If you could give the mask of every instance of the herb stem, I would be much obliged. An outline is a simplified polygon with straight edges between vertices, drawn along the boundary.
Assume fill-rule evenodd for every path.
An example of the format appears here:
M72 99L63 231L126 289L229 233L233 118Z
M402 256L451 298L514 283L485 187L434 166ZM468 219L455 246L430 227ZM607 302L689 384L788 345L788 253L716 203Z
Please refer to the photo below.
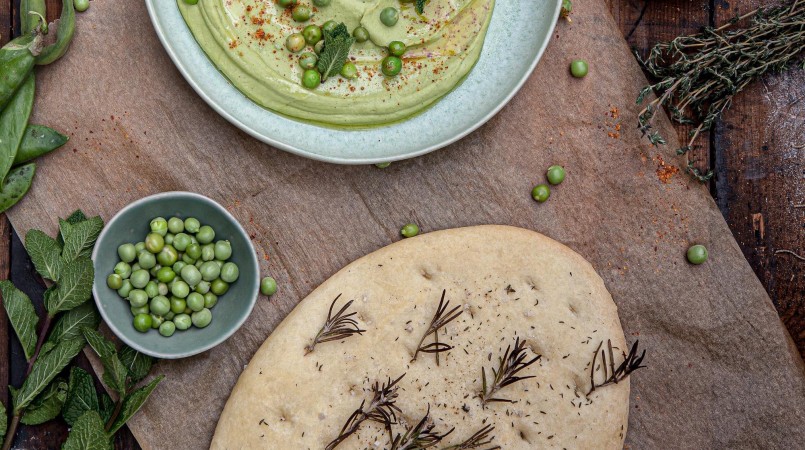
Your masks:
M22 410L21 412L15 413L9 426L2 449L3 450L10 450L12 444L19 424L22 416Z
M114 410L108 421L103 429L108 432L117 419L122 409L124 396L120 396L117 402Z

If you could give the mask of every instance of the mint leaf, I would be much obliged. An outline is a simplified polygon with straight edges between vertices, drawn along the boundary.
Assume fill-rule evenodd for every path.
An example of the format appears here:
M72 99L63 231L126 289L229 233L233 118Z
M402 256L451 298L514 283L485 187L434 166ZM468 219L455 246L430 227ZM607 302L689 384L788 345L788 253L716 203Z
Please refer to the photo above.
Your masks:
M59 282L56 290L49 294L46 291L45 300L45 306L51 316L55 316L56 313L72 309L86 302L91 296L94 273L93 265L91 259L83 258L72 261L63 267Z
M62 251L62 261L69 262L84 256L89 256L88 254L91 250L104 225L103 220L97 216L70 226L64 233L64 247Z
M119 358L127 370L132 383L135 384L147 376L153 363L153 358L137 351L126 345L123 345L119 353Z
M426 2L426 0L416 0L416 10L418 14L422 14L424 13L424 9Z
M81 222L88 220L88 219L81 209L79 209L75 211L66 219L67 224L68 223L74 225Z
M57 379L49 385L49 387L38 396L26 409L20 423L27 425L37 425L51 420L58 416L66 399L68 386L66 382L61 379Z
M103 392L100 398L100 413L103 420L105 424L109 422L114 412L115 407L115 403L107 393Z
M88 219L87 218L81 209L75 211L66 219L59 219L60 232L57 237L59 242L63 247L64 242L64 238L68 235L73 225L77 224Z
M66 400L61 410L63 418L70 426L74 426L77 420L87 411L100 411L99 403L94 385L93 380L89 373L78 367L72 367L70 374L68 391Z
M338 75L348 59L350 48L354 44L355 40L348 32L345 24L341 23L331 31L325 31L324 36L324 48L319 57L318 65L318 69L322 76L321 78L323 82L329 77Z
M61 250L61 246L57 241L41 231L32 229L27 232L25 239L25 246L37 271L42 277L50 280L57 281L60 273L62 263L60 258Z
M7 431L7 412L5 407L1 401L0 404L0 442L3 442Z
M129 419L135 415L146 401L156 387L162 380L164 376L160 375L143 387L131 393L124 401L119 415L109 431L112 435L123 426Z
M55 348L43 356L37 359L33 366L31 373L25 380L22 386L15 394L14 409L15 414L26 408L45 388L70 362L81 350L85 344L84 339L73 339L60 342Z
M96 329L100 322L100 317L93 302L87 302L60 316L54 327L50 333L46 343L51 343L55 344L61 340L70 339L83 336L83 328Z
M13 328L23 348L26 359L30 360L35 351L37 340L36 328L38 321L38 317L32 304L28 296L17 288L9 280L4 280L0 282L0 292L3 298L3 303Z
M104 423L98 412L94 411L88 411L77 420L71 430L69 435L61 450L110 450L113 448L110 437L104 430Z
M87 342L99 357L103 358L116 353L113 343L104 338L99 332L93 329L85 328L82 331Z
M54 341L47 341L41 346L39 355L40 357L47 353L51 350L56 347L56 342Z
M102 377L103 382L111 389L118 393L121 398L125 396L127 390L126 379L128 374L126 368L120 360L116 352L101 358L104 369Z

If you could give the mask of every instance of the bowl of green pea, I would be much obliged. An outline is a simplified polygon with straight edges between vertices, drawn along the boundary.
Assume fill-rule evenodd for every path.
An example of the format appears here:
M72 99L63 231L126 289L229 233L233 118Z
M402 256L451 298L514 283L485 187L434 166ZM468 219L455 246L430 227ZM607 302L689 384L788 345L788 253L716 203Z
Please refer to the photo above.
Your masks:
M143 198L126 206L111 219L98 238L92 257L95 271L93 291L99 312L114 334L135 350L158 358L177 359L201 353L221 343L235 333L250 314L256 302L260 285L258 261L249 236L233 216L222 206L209 198L190 192L167 192Z

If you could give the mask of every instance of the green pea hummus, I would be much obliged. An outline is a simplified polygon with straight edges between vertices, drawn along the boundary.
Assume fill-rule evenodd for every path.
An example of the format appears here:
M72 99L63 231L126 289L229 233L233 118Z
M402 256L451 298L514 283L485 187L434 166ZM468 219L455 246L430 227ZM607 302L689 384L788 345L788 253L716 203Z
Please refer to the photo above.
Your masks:
M313 18L305 23L294 22L289 10L280 7L272 0L201 0L194 6L178 0L179 8L193 35L211 60L236 88L259 105L295 119L342 128L378 126L404 120L424 111L455 88L469 73L479 58L495 0L429 0L421 16L415 10L414 3L397 0L333 0L327 7L313 7L309 0L299 0L314 10ZM286 38L310 24L320 25L329 20L344 23L350 32L359 26L365 27L372 37L368 42L353 44L349 58L358 67L358 77L350 80L339 76L329 78L316 89L305 89L300 82L303 70L298 64L299 54L292 53L285 48ZM400 76L386 78L381 71L381 62L388 54L388 44L393 41L402 41L407 47ZM380 11L389 6L400 9L399 21L391 28L380 22Z

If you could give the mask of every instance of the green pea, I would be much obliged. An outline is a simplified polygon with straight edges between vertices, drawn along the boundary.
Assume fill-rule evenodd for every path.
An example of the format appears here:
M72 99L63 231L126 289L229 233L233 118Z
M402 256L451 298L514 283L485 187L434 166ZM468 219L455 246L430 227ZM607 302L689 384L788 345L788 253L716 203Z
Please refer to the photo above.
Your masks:
M238 279L239 275L239 269L236 264L231 262L226 262L222 267L220 273L220 279L228 283L233 283Z
M375 164L376 167L382 169L384 169L390 166L391 164L391 162L382 162L384 163L379 163Z
M150 269L149 268L149 273L152 278L155 278L158 273L158 272L162 267L161 265L157 264L155 266Z
M189 294L186 300L187 307L194 311L201 311L204 307L204 299L203 295L195 292Z
M588 63L583 60L573 60L570 65L570 71L572 76L576 78L581 78L585 77L588 73Z
M169 299L165 296L159 295L151 299L150 304L150 311L154 314L161 316L163 316L171 311L171 304Z
M171 293L175 296L180 298L184 298L188 296L190 289L189 285L184 281L176 279L171 287ZM191 266L185 266L188 267L193 267Z
M302 84L305 88L310 89L314 89L318 87L321 83L321 74L316 70L311 69L303 71L302 80Z
M124 280L129 278L131 274L131 267L128 263L121 261L115 265L114 269L114 273L120 276Z
M146 250L139 253L138 258L138 264L141 269L150 269L154 267L157 263L156 258L153 254Z
M141 265L140 267L139 263L136 263L132 265L131 268L132 273L137 272L135 271L141 270Z
M210 324L212 319L212 315L210 309L204 308L199 311L193 313L191 317L192 324L198 328L204 328Z
M107 286L111 289L116 290L120 289L123 285L123 278L118 274L114 273L107 276Z
M188 233L197 233L199 230L201 225L198 219L191 217L186 219L185 218L184 225L185 231Z
M392 77L396 76L401 72L402 68L402 60L396 56L390 55L383 59L381 65L381 69L384 75L388 77Z
M358 74L358 70L356 65L352 62L346 62L342 67L340 73L344 78L349 79L353 79L357 78Z
M140 314L150 314L149 309L150 308L146 305L139 307L130 307L130 311L133 316L136 316Z
M148 251L155 254L162 250L165 244L163 235L156 233L151 233L146 236L145 242L145 246Z
M158 263L163 266L171 266L177 262L178 258L178 251L171 245L165 245L161 251L157 254L156 258Z
M214 261L209 261L203 263L200 269L200 272L203 280L210 282L214 280L220 276L221 271L221 267Z
M127 298L133 288L133 287L128 279L124 280L121 288L117 290L118 295L123 298Z
M370 39L370 35L367 29L361 26L359 26L353 30L352 34L356 41L356 42L361 43L368 41Z
M151 299L159 295L159 289L158 285L154 280L150 281L146 285L144 289L149 299Z
M175 323L169 320L164 321L159 327L159 334L165 337L169 337L173 335L176 329ZM199 0L192 0L197 1Z
M221 260L226 260L230 258L232 254L231 243L227 240L220 240L215 243L214 250L214 259Z
M315 25L308 25L303 29L302 33L308 45L314 45L322 39L322 30L319 26Z
M150 275L145 269L141 269L132 273L130 280L133 287L137 289L141 289L146 286L150 279Z
M188 265L192 265L195 264L196 260L191 257L187 254L184 254L182 257L182 261Z
M172 267L174 272L178 274L179 273L181 273L182 268L186 265L188 264L183 261L178 261Z
M154 329L158 329L164 321L164 317L151 313L150 315L152 320L151 328Z
M313 0L313 4L316 6L321 7L325 7L330 5L332 1L333 0Z
M330 20L325 22L322 26L323 33L324 32L333 32L338 25L339 23L334 20Z
M229 287L228 283L219 278L211 282L211 289L210 289L212 293L219 296L224 295L228 291Z
M191 318L188 314L182 313L176 315L173 320L173 322L175 325L176 329L184 331L188 329L192 326L192 322Z
M557 185L563 182L565 178L566 173L563 167L559 165L553 165L548 168L546 175L548 182L552 185Z
M196 235L197 240L201 244L208 244L214 241L215 236L215 232L213 228L206 225L201 227Z
M166 235L164 238L164 243L167 245L171 245L173 244L173 240L175 236L174 234L169 232Z
M271 277L265 277L261 280L260 289L261 293L267 296L271 296L275 294L277 290L277 284L275 279Z
M400 232L402 236L406 238L410 238L415 236L419 234L420 229L417 225L413 223L409 223L402 227Z
M133 324L135 329L140 332L146 332L151 329L152 321L150 314L139 314L134 317Z
M164 315L165 320L172 321L175 315L176 314L171 311L168 312L168 313Z
M703 245L698 244L690 247L687 251L687 259L691 264L698 265L702 264L708 260L709 254L707 248Z
M205 294L209 292L211 286L209 281L202 281L195 287L194 291L201 294Z
M325 42L324 40L320 41L314 46L314 51L316 55L320 55L323 50Z
M406 51L406 46L403 42L399 41L392 41L389 45L389 50L390 54L396 56L401 57Z
M174 296L170 300L170 310L175 314L179 314L183 313L186 308L186 302L183 298L179 298Z
M168 228L168 224L166 220L161 217L157 217L150 222L150 228L152 233L156 233L163 237L167 234Z
M312 13L311 8L305 5L300 4L295 6L292 12L292 17L294 21L299 22L305 22L311 19Z
M219 269L222 267L225 262L220 260L214 260L216 261L212 261L214 262L218 265Z
M194 263L194 265L198 270L202 266L205 261L204 261L200 259Z
M175 235L184 231L184 221L177 217L173 217L168 220L168 228L169 232Z
M186 265L182 270L180 274L181 278L191 287L195 286L201 281L202 277L200 271L193 265Z
M119 246L117 251L119 257L122 262L129 263L133 262L136 258L137 254L134 244L128 243Z
M143 242L139 242L134 245L135 250L135 254L137 255L144 250L145 250L145 243Z
M169 291L169 289L166 283L162 282L160 282L159 284L158 282L159 295L166 296L168 295Z
M148 304L149 299L147 294L144 290L138 289L133 289L129 294L128 299L132 307L141 307Z
M534 200L540 203L547 201L551 194L549 185L544 184L539 184L532 189L531 195Z
M198 259L201 255L201 246L198 244L192 244L187 247L187 248L185 252L186 255L193 259Z
M399 12L396 8L392 7L387 7L380 11L380 20L384 25L388 27L392 27L397 24L399 17Z
M186 251L187 247L191 245L191 241L190 236L184 233L179 233L174 236L173 246L177 251L182 252Z
M296 4L297 2L297 0L278 0L278 3L281 7L286 8L287 8Z
M211 292L208 292L204 294L204 302L205 308L209 308L208 309L212 308L216 305L219 297Z
M307 70L310 69L315 69L317 65L318 59L317 54L310 52L305 52L300 55L299 62L300 67Z
M88 0L74 0L74 7L76 11L80 12L84 12L88 9L90 5L90 1ZM196 0L197 3L198 0Z
M163 283L167 283L173 280L176 276L176 274L171 267L162 267L158 272L156 277L158 281Z

